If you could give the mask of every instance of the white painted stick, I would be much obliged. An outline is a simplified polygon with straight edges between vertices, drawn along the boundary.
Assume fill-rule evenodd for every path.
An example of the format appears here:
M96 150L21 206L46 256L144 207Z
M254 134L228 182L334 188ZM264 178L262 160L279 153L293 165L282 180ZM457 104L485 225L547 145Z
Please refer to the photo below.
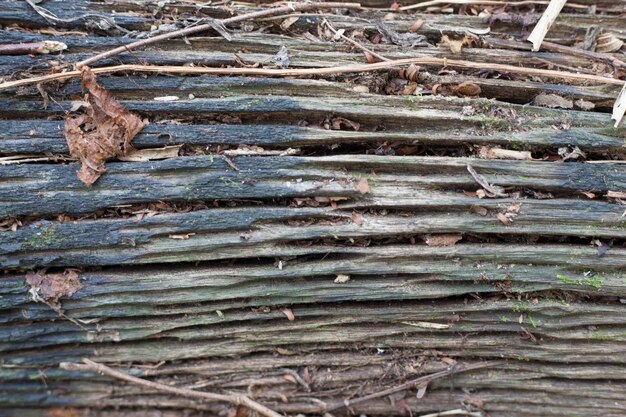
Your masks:
M617 98L615 103L613 107L612 117L611 118L616 121L614 127L617 128L620 123L626 112L626 84L625 84Z
M549 29L556 19L564 6L567 0L551 0L544 13L527 39L528 41L532 42L533 46L532 51L538 51Z

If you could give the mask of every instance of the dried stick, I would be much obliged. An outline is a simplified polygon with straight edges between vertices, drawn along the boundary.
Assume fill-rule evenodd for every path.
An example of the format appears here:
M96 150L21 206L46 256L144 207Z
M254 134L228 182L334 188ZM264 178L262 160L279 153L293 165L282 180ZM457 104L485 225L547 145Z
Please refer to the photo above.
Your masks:
M324 19L323 22L328 28L330 30L336 35L350 43L356 47L378 59L381 61L389 61L391 60L373 51L354 40L349 38L336 30L334 28L328 21L327 19Z
M329 412L338 409L345 407L348 407L377 398L385 397L397 392L413 388L417 386L423 386L434 380L458 373L497 365L504 363L501 361L492 361L490 362L486 362L463 366L453 366L445 370L441 371L414 379L394 387L352 400L345 400L343 404L337 405L324 410Z
M402 7L396 10L402 11L440 5L452 5L450 4L459 5L504 5L515 6L539 4L545 5L549 4L549 1L541 0L504 1L498 0L433 0ZM588 9L589 5L575 4L567 4L565 7L579 9Z
M46 54L63 51L63 50L67 49L67 45L61 42L53 41L44 41L40 42L27 43L13 44L6 44L0 45L0 55L25 55Z
M355 64L331 67L294 69L241 68L192 67L182 66L153 66L132 64L95 68L91 70L95 74L103 74L128 71L156 73L211 75L241 75L282 77L287 76L318 76L375 71L413 64L418 65L424 65L447 66L468 69L488 69L496 71L528 75L549 77L568 80L574 80L623 86L626 81L601 76L543 69L519 67L510 65L490 63L481 63L457 60L450 60L443 58L422 57L387 61L369 64ZM81 70L76 70L6 82L0 84L0 91L28 85L57 80L64 80L81 76Z
M551 0L548 6L537 23L530 35L528 36L527 40L533 44L532 51L539 51L542 43L548 31L558 16L565 4L567 0Z
M339 8L348 9L359 9L362 7L357 3L335 3L331 2L325 3L321 2L309 3L302 2L286 6L262 10L225 19L217 20L202 25L192 26L179 30L169 32L121 46L86 59L77 63L75 68L79 69L86 65L90 65L98 61L109 58L124 52L141 48L164 40L191 35L200 32L206 31L217 26L219 27L244 21L298 11L305 11L319 9Z
M94 362L86 358L81 359L85 365L81 365L73 363L63 363L60 365L63 369L72 370L90 371L99 373L142 386L151 388L156 390L163 391L189 398L196 398L204 400L227 402L236 405L242 405L266 417L283 417L282 415L268 408L244 395L228 394L219 394L195 391L184 388L179 388L166 385L131 376L123 372L117 371L102 364Z
M541 50L556 52L591 60L595 60L613 65L617 67L626 68L626 63L613 55L606 53L589 51L578 48L563 45L546 41L542 41ZM513 40L494 38L490 38L485 41L491 46L503 48L512 48L520 50L530 50L531 46L526 43Z

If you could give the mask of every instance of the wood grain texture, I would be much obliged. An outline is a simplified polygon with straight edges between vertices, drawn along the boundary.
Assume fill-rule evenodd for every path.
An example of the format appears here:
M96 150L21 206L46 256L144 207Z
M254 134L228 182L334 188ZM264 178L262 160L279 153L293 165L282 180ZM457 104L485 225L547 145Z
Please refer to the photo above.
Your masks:
M498 359L498 364L431 382L419 400L415 388L335 411L332 415L419 416L454 410L476 417L571 417L581 415L624 416L625 408L626 217L618 193L626 191L625 128L612 128L608 113L619 88L481 71L452 72L424 66L414 95L397 92L409 83L395 71L327 77L291 78L225 77L121 74L99 77L98 82L131 111L151 121L132 143L140 150L182 144L180 157L142 162L110 161L102 178L89 188L76 179L77 163L63 160L68 153L62 119L83 95L78 80L0 93L0 157L48 158L45 162L0 165L0 417L235 415L225 404L195 401L60 366L86 357L135 376L170 385L220 393L245 394L284 415L319 415L341 404L460 364L475 365ZM40 4L64 19L98 12L132 33L127 36L74 21L52 27L23 1L0 1L0 44L58 39L69 45L62 55L0 57L0 76L6 80L45 73L130 42L168 19L225 18L264 7L232 3L228 7L194 2L116 1L48 1ZM212 33L165 42L97 64L136 63L182 65L239 66L234 53L247 62L268 66L282 45L287 48L292 68L326 67L365 62L362 54L342 42L306 40L305 31L317 36L321 17L306 13L281 33L283 17L232 28L232 43ZM368 9L354 13L325 12L324 19L357 39L389 59L423 56L452 58L449 48L436 46L444 35L461 38L469 29L491 28L491 38L521 39L527 30L516 23L485 22L483 17L432 13L396 13L386 21L391 29L404 34L417 18L425 19L420 32L432 46L413 48L370 42L387 10ZM613 71L587 58L558 53L467 47L455 59L602 73ZM545 39L570 46L582 41L589 26L598 25L626 40L621 4L600 0L593 15L566 6ZM26 279L31 272L55 274L74 269L83 287L56 306L40 302ZM530 104L540 92L593 103L593 110L539 108ZM480 86L480 98L430 96L434 86L454 86L466 81ZM480 159L481 147L530 152L533 160ZM479 184L467 170L468 164L491 185L502 187L507 197L478 199ZM225 160L223 152L251 146L294 154L239 156ZM561 162L559 152L584 151L586 158ZM389 8L391 0L364 0L363 6ZM452 233L450 246L428 246ZM158 101L162 96L177 96L178 100Z

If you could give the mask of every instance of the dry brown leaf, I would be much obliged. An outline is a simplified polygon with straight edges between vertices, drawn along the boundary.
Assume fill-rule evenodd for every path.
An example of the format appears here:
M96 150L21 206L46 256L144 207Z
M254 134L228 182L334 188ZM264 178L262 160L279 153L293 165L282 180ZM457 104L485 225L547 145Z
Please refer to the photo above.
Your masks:
M454 359L449 357L443 357L442 356L441 361L447 364L448 365L452 366L456 364L458 362Z
M478 39L475 35L467 34L461 39L453 39L446 35L442 36L440 43L437 45L440 47L446 47L450 50L452 54L460 54L463 48L476 46Z
M365 222L364 218L359 214L355 212L353 212L351 216L352 221L356 224L360 226L364 224Z
M450 246L455 244L462 239L462 234L436 234L434 235L430 235L426 237L425 241L428 246Z
M422 26L424 22L424 20L420 18L419 18L409 27L409 31L414 33L418 31Z
M567 99L556 94L545 94L543 93L536 96L533 102L535 105L545 107L554 108L573 109L573 102L571 99Z
M133 150L130 142L143 128L148 123L127 110L118 102L103 88L97 85L95 76L88 67L83 69L82 78L83 87L89 91L88 100L89 105L85 110L84 114L73 117L67 117L65 121L65 136L72 156L78 158L82 164L77 176L85 185L91 185L106 171L105 162L113 157L120 157Z
M298 384L297 380L295 379L293 375L286 373L284 374L283 374L282 378L286 380L295 384Z
M37 273L30 273L26 275L26 281L31 287L30 292L34 301L44 301L56 304L61 297L68 297L72 295L83 287L78 278L78 275L75 271L69 270L64 273L53 274Z
M481 88L478 84L469 81L465 81L456 86L452 86L452 92L458 96L477 97L481 94Z
M500 221L505 225L507 226L511 225L512 222L509 217L508 217L503 213L497 213L496 218Z
M471 207L470 205L470 212L481 215L482 216L486 216L488 212L488 210L484 207L476 205L472 205Z
M54 407L48 409L46 415L49 417L85 417L88 415L83 412L80 412L73 408L68 408Z
M420 67L413 64L409 65L406 69L403 69L399 70L399 77L410 81L418 81L419 79L419 75Z
M366 178L362 178L355 184L354 189L358 191L362 194L367 194L371 191L370 187Z
M596 194L592 193L593 192L580 191L581 193L582 194L586 196L586 197L590 199L594 199L596 198Z
M441 42L437 45L441 47L446 47L450 50L452 54L460 54L462 51L463 45L463 41L461 40L457 40L451 39L446 35L444 35L441 40Z
M341 117L337 117L333 119L332 120L332 129L336 130L340 130L344 127L350 128L355 131L357 131L360 129L360 125L358 122L354 122L345 118Z

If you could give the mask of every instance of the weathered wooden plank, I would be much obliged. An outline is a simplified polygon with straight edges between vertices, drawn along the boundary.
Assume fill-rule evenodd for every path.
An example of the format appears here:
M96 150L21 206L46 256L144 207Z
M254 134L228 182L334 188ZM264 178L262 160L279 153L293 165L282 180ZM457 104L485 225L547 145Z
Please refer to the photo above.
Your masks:
M59 1L45 3L45 8L61 19L73 19L88 13L97 13L115 21L115 23L129 30L144 30L149 29L149 24L147 19L136 16L132 14L118 13L112 13L105 10L99 10L93 5L104 4L99 2L73 1L69 2ZM33 10L33 9L27 2L9 0L0 2L0 24L5 25L17 24L23 27L34 28L48 27L52 25L45 19ZM85 28L86 19L77 19L76 21L70 22L58 21L55 26L63 28Z
M541 345L553 340L588 341L626 341L626 330L620 320L626 308L618 304L610 306L597 306L580 303L569 304L543 300L534 305L528 302L506 301L467 306L462 302L441 302L437 304L394 300L393 307L386 303L370 303L366 306L321 304L311 305L292 305L291 309L297 317L296 323L288 323L280 309L253 312L248 308L241 310L225 310L223 319L213 311L189 316L153 316L149 318L104 318L96 324L86 324L81 328L70 322L36 322L24 327L17 323L0 327L0 334L4 340L0 345L0 351L6 352L80 343L123 342L146 340L160 338L174 338L180 340L192 340L200 338L217 339L226 335L231 338L245 339L250 330L251 323L256 323L255 337L261 338L281 332L309 330L313 332L331 326L359 327L366 323L374 325L387 325L390 335L397 331L414 332L418 335L435 333L446 337L460 332L470 334L518 334L521 325L530 329ZM428 328L428 323L432 323L433 328Z
M481 216L470 212L469 207L477 201L471 197L422 192L422 198L418 200L390 194L389 198L395 201L395 208L415 211L401 216L394 215L362 214L358 224L351 220L352 210L345 211L328 208L256 208L203 210L191 213L165 214L141 219L99 220L62 223L47 221L35 222L14 232L8 231L0 233L0 263L3 268L25 268L62 266L110 265L220 259L229 258L238 252L240 257L263 256L280 256L283 251L275 246L284 244L287 252L301 241L325 239L345 240L354 239L380 239L432 233L502 234L508 236L566 236L626 239L626 220L622 216L624 208L616 204L570 200L501 200L485 201L483 207L499 212L511 205L521 204L521 209L510 225L504 225L495 215ZM372 201L365 201L349 205L357 209L380 205L374 197ZM288 222L304 218L310 224L305 227L291 226ZM183 242L169 238L170 235L189 234L189 239ZM555 221L559 224L558 230L553 227ZM396 192L401 188L394 186Z
M383 143L422 145L432 147L462 145L489 145L534 151L569 146L577 146L584 151L609 151L617 153L624 152L623 141L618 131L614 137L605 127L589 128L582 127L559 130L549 127L517 132L500 132L496 135L475 133L454 129L442 131L426 127L404 130L392 127L386 130L377 132L363 131L327 130L321 128L274 124L257 124L239 125L219 124L215 125L199 124L150 124L131 142L135 148L147 148L178 144L197 146L220 145L236 146L241 145L254 145L269 148L310 147L358 144L377 145ZM16 154L42 154L49 153L68 154L69 150L63 134L63 121L25 120L0 121L0 153L7 155Z
M76 164L64 165L28 165L0 167L0 199L4 204L0 209L0 216L41 215L60 213L82 213L116 205L164 200L255 199L303 196L336 196L353 197L359 195L352 184L375 169L377 177L370 177L373 195L399 197L393 187L403 185L418 190L447 187L476 189L476 185L466 168L469 163L492 183L506 187L525 188L571 194L580 190L593 190L601 193L626 189L626 167L622 164L580 164L527 161L503 161L442 157L413 157L356 155L317 157L241 157L233 159L239 170L235 173L224 159L210 155L134 163L109 163L107 173L92 187L87 187L75 177ZM414 198L417 192L413 191L407 198Z
M100 207L143 201L154 201L164 199L196 200L201 199L272 198L311 195L335 195L350 196L358 193L351 184L351 178L336 170L317 175L313 172L297 172L295 176L288 179L288 166L302 166L302 161L293 159L280 166L272 159L258 158L238 161L240 172L235 172L223 158L208 156L174 159L157 163L149 162L142 166L131 164L109 164L107 176L99 181L99 189L106 192L93 192L97 189L86 187L75 176L75 165L47 165L38 175L36 166L6 167L3 184L7 192L0 197L5 204L1 208L3 215L34 215L47 213L93 211ZM75 193L80 201L77 208L68 208L68 193ZM8 190L19 184L24 194L10 198ZM35 193L42 199L41 211L32 209ZM45 181L50 185L64 183L59 189L46 192ZM242 183L251 171L258 171L250 179L258 182ZM179 175L185 176L184 182L176 180ZM129 180L134 184L132 189L128 188ZM102 205L102 197L107 202Z
M619 277L626 263L623 248L611 248L601 259L594 247L569 245L541 245L533 246L502 244L458 244L452 247L406 246L388 245L377 247L375 256L369 248L355 247L307 246L303 254L318 254L322 260L285 258L282 269L278 269L270 259L253 266L211 266L188 268L180 265L169 267L166 271L159 268L146 271L111 270L99 273L80 273L85 287L64 303L64 308L72 317L87 318L96 316L111 317L158 314L193 314L248 306L279 305L283 303L333 302L351 300L418 299L439 298L473 292L494 292L494 284L510 280L510 291L517 292L557 289L623 296L626 283ZM14 313L3 315L6 321L23 320L21 309L32 300L22 275L2 278L1 308L14 309ZM47 306L29 304L28 319L52 318L55 314ZM338 273L352 276L353 280L338 286L332 282ZM127 303L133 307L129 310L119 310L118 305ZM199 307L194 303L214 301ZM293 293L294 285L300 285L299 292ZM266 287L263 282L271 282L272 286ZM595 276L598 280L586 279Z

